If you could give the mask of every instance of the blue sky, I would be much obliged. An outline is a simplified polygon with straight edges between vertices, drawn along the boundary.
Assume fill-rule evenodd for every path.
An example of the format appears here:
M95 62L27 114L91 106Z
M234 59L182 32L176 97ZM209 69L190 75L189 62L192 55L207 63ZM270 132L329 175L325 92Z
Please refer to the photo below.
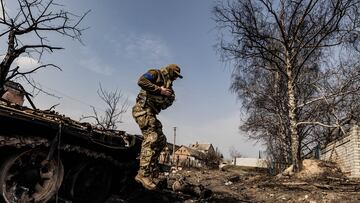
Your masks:
M130 106L133 105L138 91L137 80L148 68L159 68L167 64L176 63L181 67L184 79L175 81L174 87L177 97L175 104L160 114L158 118L162 121L164 130L169 142L173 142L173 126L177 127L177 143L187 145L194 142L211 143L223 153L225 157L229 157L229 148L233 147L246 156L255 158L258 154L259 146L247 141L245 137L238 129L240 122L240 104L229 90L231 71L231 67L222 63L214 47L218 35L211 11L216 1L202 0L183 0L179 1L163 0L79 0L75 1L64 0L62 4L69 10L79 14L91 10L81 25L90 28L83 32L83 44L70 39L51 36L53 45L62 46L66 49L43 56L43 62L55 63L61 67L63 71L52 69L38 71L34 77L42 85L45 90L52 92L62 98L57 98L39 94L34 99L35 104L41 108L45 109L55 104L61 104L55 108L61 113L76 119L83 115L91 114L90 104L95 106L100 112L104 107L96 92L100 82L105 90L119 89L129 97ZM140 130L131 116L131 107L123 118L124 123L119 125L119 129L132 133L140 134ZM26 65L32 65L29 59L17 62Z

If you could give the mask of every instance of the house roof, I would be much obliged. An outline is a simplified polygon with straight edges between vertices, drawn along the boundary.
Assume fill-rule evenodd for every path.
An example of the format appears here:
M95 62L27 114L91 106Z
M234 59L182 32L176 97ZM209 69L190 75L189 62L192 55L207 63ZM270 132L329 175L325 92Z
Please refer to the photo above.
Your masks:
M188 150L186 151L190 154L189 155L199 159L203 159L205 158L205 154L200 151L193 149L189 147L183 146L182 146L175 152L177 152L182 149Z
M173 146L174 146L172 143L167 143L166 147L167 147L169 151L172 151L173 150ZM177 145L175 145L175 150L175 151L179 149L181 146Z
M200 143L196 143L194 144L190 144L189 147L193 149L204 151L208 151L212 146L212 144L208 143L198 144Z

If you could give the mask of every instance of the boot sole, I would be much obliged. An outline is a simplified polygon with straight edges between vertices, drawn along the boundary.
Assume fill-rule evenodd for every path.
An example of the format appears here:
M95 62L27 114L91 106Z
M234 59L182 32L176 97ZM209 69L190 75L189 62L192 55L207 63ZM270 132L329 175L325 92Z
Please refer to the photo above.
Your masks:
M141 184L142 184L143 187L149 190L155 190L156 189L156 185L155 187L151 187L146 184L142 181L142 179L137 176L135 176L136 183L137 182Z

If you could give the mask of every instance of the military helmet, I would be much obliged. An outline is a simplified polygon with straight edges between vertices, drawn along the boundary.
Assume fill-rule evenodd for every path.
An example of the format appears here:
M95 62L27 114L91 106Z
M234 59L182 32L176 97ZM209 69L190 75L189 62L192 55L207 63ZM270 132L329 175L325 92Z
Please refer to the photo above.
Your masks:
M181 71L180 67L176 64L171 64L167 66L166 67L167 71L168 70L170 77L172 77L176 76L182 79L184 77L180 74L181 72Z

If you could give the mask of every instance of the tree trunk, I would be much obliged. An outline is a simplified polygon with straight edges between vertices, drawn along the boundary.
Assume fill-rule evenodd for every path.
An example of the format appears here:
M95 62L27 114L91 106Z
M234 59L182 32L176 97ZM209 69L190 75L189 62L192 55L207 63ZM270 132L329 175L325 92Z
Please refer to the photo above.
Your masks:
M289 54L286 60L286 68L288 80L287 79L288 99L288 113L290 124L291 147L292 162L293 166L293 171L297 173L300 169L301 158L299 155L299 138L297 125L296 108L295 88L293 67L289 60Z
M288 114L289 114L290 125L291 141L292 162L293 166L294 172L296 172L300 170L300 165L299 146L299 139L297 125L297 120L295 112L296 110L296 102L294 92L294 86L289 80L288 83L288 95L289 99L288 104L289 110Z

